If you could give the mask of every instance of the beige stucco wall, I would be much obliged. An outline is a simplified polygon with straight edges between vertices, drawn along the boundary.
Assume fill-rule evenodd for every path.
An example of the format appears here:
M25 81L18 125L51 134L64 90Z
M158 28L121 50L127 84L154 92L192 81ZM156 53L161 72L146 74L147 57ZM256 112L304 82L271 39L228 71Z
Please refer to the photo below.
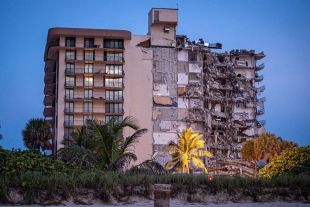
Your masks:
M124 92L124 107L125 113L124 117L129 116L135 117L138 121L141 127L148 129L148 132L140 138L140 142L136 145L135 149L135 153L138 157L136 164L140 163L150 158L152 154L152 134L151 136L152 127L151 122L152 110L150 110L152 107L152 75L151 71L152 67L152 63L151 59L153 55L151 50L143 52L140 47L136 47L137 44L148 39L148 36L132 36L132 40L124 42L126 48L124 54L125 60L124 69L125 73L124 82L125 87ZM134 130L127 129L124 131L124 135L127 136L132 134Z

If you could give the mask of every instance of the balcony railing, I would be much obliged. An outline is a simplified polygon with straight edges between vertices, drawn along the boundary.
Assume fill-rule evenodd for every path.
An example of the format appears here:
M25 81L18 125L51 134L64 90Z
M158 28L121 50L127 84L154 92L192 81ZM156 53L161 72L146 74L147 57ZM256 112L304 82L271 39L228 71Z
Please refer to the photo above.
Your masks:
M90 100L105 100L105 98L103 97L85 96L83 95L85 94L76 94L75 96L73 95L65 95L64 98L66 100L74 99L78 99L85 100L83 99ZM117 101L116 99L115 101Z
M84 60L95 60L94 55L85 55L84 58Z
M105 113L104 108L105 107L73 107L75 108L71 107L65 107L64 112L69 113ZM111 112L106 112L109 113Z
M258 92L263 92L266 88L266 86L264 85L262 86L256 89L258 89Z
M106 108L105 112L108 113L123 114L124 112L125 111L121 108L115 108L109 109L111 108Z
M104 59L104 61L113 62L125 62L125 59L122 57L111 57L105 56Z
M69 87L71 86L90 87L94 86L103 87L103 82L99 82L87 81L68 81L66 82L65 82L64 86Z
M64 126L82 126L87 124L87 123L86 119L85 121L81 120L66 120L68 121L64 121Z
M123 101L124 100L123 96L118 96L120 97L106 97L105 100L114 101Z
M68 121L64 121L64 126L74 126L74 121L72 120L66 120Z
M68 74L100 74L117 75L125 75L124 71L121 71L121 73L112 73L108 71L107 70L107 73L105 69L99 69L95 68L97 69L92 68L92 69L76 68L67 68L66 70L65 68L65 73Z
M49 48L52 47L56 46L60 46L59 39L58 40L54 40L49 43Z
M263 109L258 109L256 112L257 115L261 115L265 113L265 110Z
M74 99L74 95L65 95L64 99L65 97L65 100L71 99Z
M113 83L107 83L106 82L105 87L111 87L120 88L124 88L124 84L122 83L115 83L111 82Z
M258 74L255 74L255 82L259 82L263 80L264 76L262 75L258 76Z
M263 98L258 99L258 102L265 102L266 101L266 97L261 97Z
M264 69L265 65L263 62L262 64L261 64L257 66L256 67L257 72L258 71Z
M66 55L65 60L76 60L76 57L72 55Z

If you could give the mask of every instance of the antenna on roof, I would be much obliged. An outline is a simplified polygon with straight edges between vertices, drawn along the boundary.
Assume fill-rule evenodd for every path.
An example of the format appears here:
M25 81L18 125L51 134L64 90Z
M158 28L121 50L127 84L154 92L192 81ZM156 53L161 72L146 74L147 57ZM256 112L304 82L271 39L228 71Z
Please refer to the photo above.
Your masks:
M178 10L178 4L176 2L177 8Z

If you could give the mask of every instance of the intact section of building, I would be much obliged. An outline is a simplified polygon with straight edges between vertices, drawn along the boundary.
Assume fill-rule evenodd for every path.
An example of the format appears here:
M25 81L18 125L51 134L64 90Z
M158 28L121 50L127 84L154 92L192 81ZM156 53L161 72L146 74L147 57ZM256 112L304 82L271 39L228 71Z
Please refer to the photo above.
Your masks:
M148 14L148 35L131 35L130 31L116 30L82 29L66 28L54 28L49 30L45 54L45 106L44 115L51 124L55 133L53 142L54 152L62 147L61 142L64 138L69 138L74 129L83 125L87 119L99 119L107 121L115 115L120 121L124 116L133 116L138 119L141 127L149 129L148 133L143 136L135 151L138 156L138 162L152 158L164 165L170 159L170 155L163 154L170 141L177 141L177 133L181 133L183 129L190 127L195 131L203 134L206 144L205 148L215 154L214 158L204 160L210 172L225 174L252 173L245 163L241 161L240 151L242 143L249 139L254 139L264 131L265 121L258 121L257 117L264 113L264 103L266 99L260 97L266 86L256 86L263 80L263 76L259 74L264 65L257 62L266 56L262 53L256 54L254 50L233 50L229 52L218 53L211 50L223 48L220 43L207 43L200 39L192 42L184 35L176 35L176 27L178 23L178 10L154 8ZM124 135L132 133L129 129Z

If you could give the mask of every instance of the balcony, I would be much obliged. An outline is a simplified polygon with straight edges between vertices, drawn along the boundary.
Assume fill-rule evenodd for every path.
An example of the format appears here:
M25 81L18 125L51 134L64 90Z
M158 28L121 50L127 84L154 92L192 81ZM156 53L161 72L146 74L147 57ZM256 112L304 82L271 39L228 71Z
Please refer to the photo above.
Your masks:
M255 60L259 60L265 57L266 55L265 56L264 52L260 52L259 54L255 54L254 56Z
M111 62L119 62L124 63L125 61L126 60L122 57L117 57L111 56L113 57L105 56L104 57L104 61Z
M266 86L264 85L256 89L258 93L259 93L263 92L266 88Z
M123 108L111 108L113 109L109 108L106 108L105 113L108 114L124 114L124 112Z
M76 60L76 56L74 55L66 55L65 60L68 61L72 60Z
M82 114L87 113L92 113L103 114L105 113L104 108L105 107L65 107L64 112L69 114L70 113Z
M65 69L65 74L100 74L108 76L124 76L125 74L123 70L121 73L115 74L117 73L110 73L105 71L107 70L103 69L94 68L90 69L80 68L71 69L73 68L67 68L69 69Z
M265 120L258 121L259 124L263 126L266 124L266 120Z
M46 120L50 125L53 129L55 122L55 120L54 119L46 119Z
M44 101L43 102L45 106L52 106L53 102L54 104L55 96L53 95L51 96L46 96L44 97Z
M54 107L50 107L48 108L44 108L43 116L44 115L46 117L54 117L55 113L55 108Z
M256 72L257 71L261 71L260 70L264 69L265 65L264 63L261 64L255 67Z
M69 127L73 127L82 126L87 124L87 121L79 120L67 120L65 121L64 122L64 126Z
M264 76L262 75L259 76L256 72L255 75L255 79L254 77L255 81L255 82L259 82L263 80Z
M68 81L64 83L64 86L67 87L103 87L103 81L101 82L85 81Z
M113 82L115 83L111 82L113 83L110 82L108 83L106 83L105 86L107 88L124 88L124 84L122 83L121 83L115 82L117 83Z
M92 100L95 101L106 101L104 97L96 97L92 96L88 97L85 97L84 94L79 94L81 95L76 94L75 96L73 95L65 95L64 98L65 101L69 100L74 101Z
M57 84L53 83L51 84L45 84L44 90L44 94L47 95L54 95L55 93L55 85Z
M60 44L59 39L55 40L54 40L49 43L49 48L53 47L60 46Z
M257 109L256 111L256 115L263 115L265 112L265 110L263 109Z
M261 97L263 98L258 99L258 102L265 102L266 101L266 97Z

